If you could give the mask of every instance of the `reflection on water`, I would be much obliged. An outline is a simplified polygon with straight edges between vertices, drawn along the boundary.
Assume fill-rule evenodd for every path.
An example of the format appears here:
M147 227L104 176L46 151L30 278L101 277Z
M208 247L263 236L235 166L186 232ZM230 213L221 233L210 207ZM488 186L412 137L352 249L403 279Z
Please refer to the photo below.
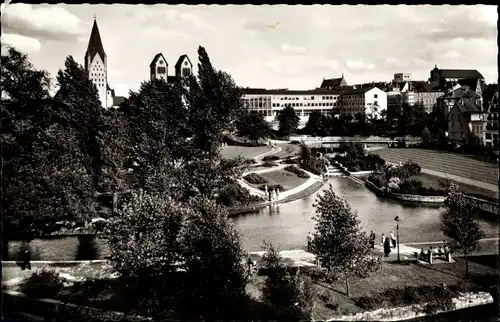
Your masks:
M402 220L400 227L400 239L402 243L407 242L438 241L445 239L440 228L441 215L445 210L445 206L428 205L405 203L391 199L379 198L365 187L346 177L338 177L329 180L320 191L305 198L273 207L264 208L257 213L243 215L235 218L235 225L241 231L245 248L250 251L261 250L262 240L271 242L282 249L304 248L306 244L306 235L315 228L313 219L314 209L313 205L317 195L331 184L335 192L347 200L353 209L357 211L361 223L361 227L368 232L372 229L378 237L383 233L387 235L396 228L394 217L399 216ZM496 237L496 225L492 223L480 220L481 225L488 237Z
M378 198L367 188L346 177L339 177L328 180L335 192L346 199L353 209L357 211L363 229L367 231L373 230L379 239L381 233L388 234L395 229L394 217L399 216L402 221L400 225L400 239L402 243L407 242L439 241L445 239L440 229L441 216L445 208L437 206L426 206L415 204L405 204L395 200ZM302 199L276 206L271 206L254 213L247 214L234 218L235 226L242 234L244 248L249 251L259 251L265 239L281 249L296 249L305 247L307 233L313 230L314 203L317 195L324 189L329 189L326 183L323 188L318 192ZM9 259L15 261L24 247L29 247L32 260L62 260L101 259L110 254L106 242L94 237L63 237L46 240L35 239L28 244L16 241L9 242ZM480 219L480 224L487 237L497 237L497 229L495 223Z

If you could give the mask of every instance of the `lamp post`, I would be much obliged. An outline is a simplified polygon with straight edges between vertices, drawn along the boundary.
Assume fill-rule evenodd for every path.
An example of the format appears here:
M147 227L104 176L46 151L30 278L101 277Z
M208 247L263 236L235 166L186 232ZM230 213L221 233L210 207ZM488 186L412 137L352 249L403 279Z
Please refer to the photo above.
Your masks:
M393 219L395 220L397 224L396 228L397 232L397 261L400 262L400 253L399 236L399 224L401 220L400 220L399 216L397 216Z

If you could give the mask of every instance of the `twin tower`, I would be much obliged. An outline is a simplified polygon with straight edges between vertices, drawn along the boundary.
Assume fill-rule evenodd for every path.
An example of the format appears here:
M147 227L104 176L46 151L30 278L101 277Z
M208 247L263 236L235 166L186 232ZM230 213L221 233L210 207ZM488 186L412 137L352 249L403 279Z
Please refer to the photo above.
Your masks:
M97 88L100 102L103 107L108 108L117 106L125 98L121 97L116 97L113 89L111 89L107 82L107 58L104 50L96 20L94 18L94 22L87 50L85 56L85 63L84 61L85 70L88 74L90 79ZM181 78L192 74L192 64L187 55L181 55L175 65L175 75L168 76L168 62L160 52L154 58L150 65L150 79L164 79L167 83L171 83L175 82Z

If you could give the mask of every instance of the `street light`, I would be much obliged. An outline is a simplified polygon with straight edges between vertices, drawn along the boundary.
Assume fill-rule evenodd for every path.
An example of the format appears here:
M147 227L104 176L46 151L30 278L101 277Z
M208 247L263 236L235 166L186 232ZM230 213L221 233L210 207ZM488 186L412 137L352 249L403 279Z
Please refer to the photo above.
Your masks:
M401 220L400 220L399 216L397 216L393 219L396 221L397 225L396 227L397 231L397 261L400 262L400 253L399 236L399 224Z

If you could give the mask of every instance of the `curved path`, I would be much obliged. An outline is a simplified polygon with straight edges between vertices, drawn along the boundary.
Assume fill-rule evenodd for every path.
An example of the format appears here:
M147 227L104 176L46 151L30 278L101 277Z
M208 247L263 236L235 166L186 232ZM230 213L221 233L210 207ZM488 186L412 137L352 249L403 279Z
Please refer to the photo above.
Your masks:
M308 188L313 185L313 184L322 180L321 177L310 172L302 169L305 172L309 175L309 179L302 184L294 188L280 193L277 200L278 202L285 199L290 196ZM257 189L248 184L245 180L241 179L237 179L238 183L249 191L250 194L255 195L262 197L267 197L265 192L259 189ZM282 169L288 166L288 164L280 164L281 160L277 162L278 166L269 168L252 171L248 171L242 174L244 176L250 173L254 173L259 174L269 172L277 171ZM262 158L281 152L283 148L279 147L273 147L272 150L261 154L253 158L257 161L256 165L262 164Z

